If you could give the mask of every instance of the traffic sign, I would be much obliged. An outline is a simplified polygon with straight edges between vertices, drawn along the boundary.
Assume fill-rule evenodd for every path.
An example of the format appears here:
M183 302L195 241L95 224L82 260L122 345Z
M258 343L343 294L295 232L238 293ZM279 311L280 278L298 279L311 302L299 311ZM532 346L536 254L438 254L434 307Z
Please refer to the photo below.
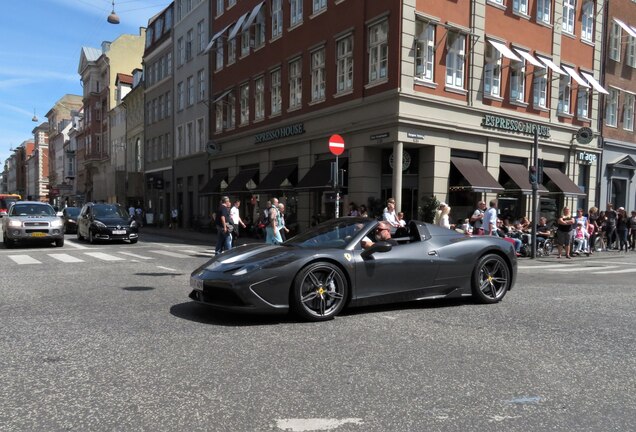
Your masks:
M344 140L340 135L336 134L335 134L330 137L329 142L329 149L331 153L337 156L341 155L344 151L345 147Z

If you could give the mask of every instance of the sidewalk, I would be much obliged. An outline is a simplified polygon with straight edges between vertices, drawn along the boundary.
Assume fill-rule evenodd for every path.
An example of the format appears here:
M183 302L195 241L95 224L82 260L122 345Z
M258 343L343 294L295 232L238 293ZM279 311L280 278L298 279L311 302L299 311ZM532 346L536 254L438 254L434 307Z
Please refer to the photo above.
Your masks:
M617 250L600 251L596 251L588 257L584 254L578 256L574 256L570 259L565 258L564 253L561 259L557 258L557 250L555 246L555 249L551 255L546 257L539 257L533 260L529 258L519 258L522 260L526 260L542 262L560 262L567 263L581 261L593 261L607 259L623 259L631 253L636 253L634 252L621 252Z

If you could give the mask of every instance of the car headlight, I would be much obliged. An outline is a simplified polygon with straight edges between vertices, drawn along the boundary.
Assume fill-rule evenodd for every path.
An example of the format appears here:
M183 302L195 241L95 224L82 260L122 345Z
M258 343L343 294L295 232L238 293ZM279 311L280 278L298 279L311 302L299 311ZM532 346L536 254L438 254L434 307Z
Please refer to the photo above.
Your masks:
M255 264L250 264L245 266L233 273L233 276L242 276L259 268L259 265Z
M51 221L50 226L53 228L59 228L63 226L63 220L59 219L53 221Z
M96 227L102 228L106 228L106 225L100 221L96 220L94 221L93 222Z
M17 228L22 227L22 222L18 220L9 220L8 222L8 226L10 227Z
M76 220L72 219L68 219L68 222L72 223L76 223Z

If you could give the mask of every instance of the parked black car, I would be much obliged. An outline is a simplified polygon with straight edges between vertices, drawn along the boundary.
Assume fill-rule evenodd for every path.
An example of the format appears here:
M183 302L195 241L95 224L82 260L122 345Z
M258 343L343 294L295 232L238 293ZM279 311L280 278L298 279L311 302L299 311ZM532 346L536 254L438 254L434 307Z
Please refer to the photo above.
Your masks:
M78 219L78 223L77 236L78 240L87 239L91 244L98 240L110 241L115 240L127 240L134 245L138 240L138 224L120 204L100 203L88 203L83 206Z
M64 221L64 233L77 233L77 220L80 214L81 208L77 207L65 207L62 212Z

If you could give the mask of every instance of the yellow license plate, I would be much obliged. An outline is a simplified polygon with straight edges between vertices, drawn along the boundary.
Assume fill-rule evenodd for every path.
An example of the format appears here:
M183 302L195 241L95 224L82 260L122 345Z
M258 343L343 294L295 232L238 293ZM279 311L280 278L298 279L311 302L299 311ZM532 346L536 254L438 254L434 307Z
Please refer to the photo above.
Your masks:
M38 232L35 232L31 233L31 236L34 237L44 237L47 235L44 233Z

